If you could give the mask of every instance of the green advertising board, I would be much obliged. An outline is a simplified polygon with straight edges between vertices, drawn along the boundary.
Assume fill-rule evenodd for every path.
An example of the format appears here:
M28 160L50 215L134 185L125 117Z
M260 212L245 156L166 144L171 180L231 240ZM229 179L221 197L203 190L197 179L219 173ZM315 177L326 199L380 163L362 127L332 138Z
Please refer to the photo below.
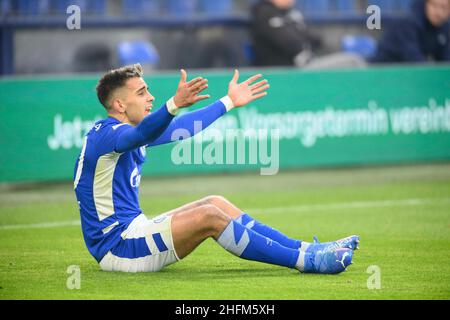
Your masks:
M240 171L244 170L257 171L262 174L274 174L288 168L393 163L450 159L450 66L411 66L360 70L310 71L279 69L260 70L271 84L268 96L228 113L201 134L185 141L147 149L147 161L142 175L169 175ZM0 109L2 116L0 127L0 183L67 180L72 179L74 164L82 146L84 134L92 127L95 121L107 115L97 100L94 89L99 76L79 77L62 77L11 78L0 80ZM179 78L178 73L149 75L145 77L151 92L156 98L154 105L161 105L175 93ZM233 71L210 72L200 74L209 80L210 103L226 95L228 83ZM241 72L241 80L251 75L250 71ZM205 106L209 102L203 102L194 108Z

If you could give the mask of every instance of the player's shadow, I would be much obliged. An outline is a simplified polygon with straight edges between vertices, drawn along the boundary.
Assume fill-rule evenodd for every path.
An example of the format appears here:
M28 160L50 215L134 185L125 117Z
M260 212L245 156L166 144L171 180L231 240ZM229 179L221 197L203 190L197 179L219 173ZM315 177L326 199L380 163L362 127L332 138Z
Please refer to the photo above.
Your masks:
M160 272L160 274L164 274L173 278L177 273L185 275L184 274L188 273L190 280L194 280L196 278L204 280L206 279L215 280L239 278L268 278L275 277L279 278L281 274L287 275L286 272L291 273L298 276L298 272L294 270L282 269L268 267L254 268L256 267L249 268L241 267L243 268L238 267L234 268L212 267L206 270L203 268L199 269L191 268L184 268L181 271L180 268L168 268Z

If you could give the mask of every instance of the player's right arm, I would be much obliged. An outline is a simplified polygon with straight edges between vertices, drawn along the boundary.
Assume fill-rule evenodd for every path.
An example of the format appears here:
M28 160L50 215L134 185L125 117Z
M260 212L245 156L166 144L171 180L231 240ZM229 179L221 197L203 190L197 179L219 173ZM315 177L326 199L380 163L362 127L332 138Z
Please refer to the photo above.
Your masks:
M125 152L148 144L160 136L169 125L180 108L188 107L199 101L209 98L209 95L198 95L208 87L206 78L198 77L188 82L186 70L181 69L181 76L175 96L169 100L166 104L155 112L147 116L135 127L129 125L121 129L113 151L120 153Z
M135 127L128 125L124 125L126 128L121 129L116 141L114 149L115 152L122 153L146 145L148 142L153 140L163 133L172 120L174 115L168 111L167 103L155 112L147 116Z

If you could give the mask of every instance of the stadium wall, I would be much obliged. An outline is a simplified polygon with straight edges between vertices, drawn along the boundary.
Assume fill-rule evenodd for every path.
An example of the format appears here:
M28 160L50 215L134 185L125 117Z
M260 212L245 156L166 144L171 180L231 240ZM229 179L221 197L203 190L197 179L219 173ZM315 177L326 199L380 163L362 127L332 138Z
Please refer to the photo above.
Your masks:
M283 169L325 166L340 166L450 160L450 66L409 66L376 68L364 70L317 71L302 71L290 69L267 69L262 71L271 84L268 97L227 114L202 134L181 143L160 146L147 150L148 163L144 167L142 175L169 175L245 171L258 171L262 174L273 174ZM0 183L72 180L74 164L82 146L83 136L97 120L105 116L104 110L97 100L94 90L98 76L71 77L0 78L0 111L3 117L0 127L0 179ZM174 94L179 78L177 73L151 74L145 78L156 98L155 105L160 105ZM225 95L231 71L206 71L200 73L209 79L209 93L212 101ZM246 70L241 73L241 80L255 71Z

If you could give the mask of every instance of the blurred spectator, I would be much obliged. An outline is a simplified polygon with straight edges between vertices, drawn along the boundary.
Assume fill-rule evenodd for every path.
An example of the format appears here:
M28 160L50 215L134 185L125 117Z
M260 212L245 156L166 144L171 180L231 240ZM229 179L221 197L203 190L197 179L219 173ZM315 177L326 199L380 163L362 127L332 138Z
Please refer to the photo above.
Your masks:
M406 18L393 24L389 30L384 34L378 46L378 50L372 62L416 62L439 61L450 61L450 43L449 39L450 25L449 21L450 13L450 0L420 0L413 3L411 14Z
M300 59L309 60L313 47L320 45L320 40L315 36L309 33L307 29L301 12L293 8L295 0L266 0L258 2L252 7L251 12L252 21L251 27L256 65L269 65L280 66L293 65L296 56Z
M321 47L321 39L308 29L301 12L295 9L295 0L259 0L251 9L251 25L250 30L253 42L255 64L259 66L294 66L306 68L356 67L365 65L365 61L356 54L343 53L333 54L321 57L316 57L315 54Z
M78 72L98 72L110 69L112 68L112 54L110 49L107 44L103 43L88 43L81 46L76 52L74 56L73 65L73 71Z

